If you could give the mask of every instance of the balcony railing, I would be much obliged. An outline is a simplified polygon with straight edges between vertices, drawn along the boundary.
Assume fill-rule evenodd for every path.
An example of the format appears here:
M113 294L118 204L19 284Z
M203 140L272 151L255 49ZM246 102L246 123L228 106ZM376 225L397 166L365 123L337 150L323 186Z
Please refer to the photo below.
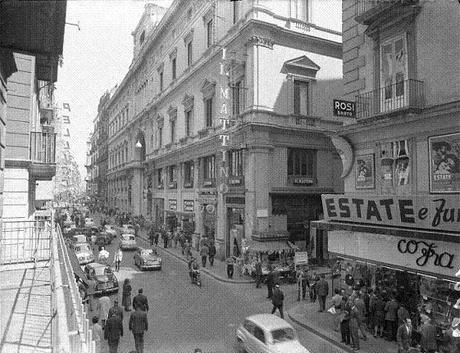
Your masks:
M53 132L31 132L30 139L30 159L34 162L50 164L54 164L55 162L56 138L56 134Z
M425 107L425 93L424 82L410 79L410 80L401 81L397 83L356 96L356 104L357 118L360 119L369 118L373 116L387 114L393 112L404 110L410 110L419 111Z
M419 2L419 0L357 0L356 7L357 5L356 14L357 14L356 19L359 23L365 24L369 24L368 21L372 19L396 5L402 6L413 5Z

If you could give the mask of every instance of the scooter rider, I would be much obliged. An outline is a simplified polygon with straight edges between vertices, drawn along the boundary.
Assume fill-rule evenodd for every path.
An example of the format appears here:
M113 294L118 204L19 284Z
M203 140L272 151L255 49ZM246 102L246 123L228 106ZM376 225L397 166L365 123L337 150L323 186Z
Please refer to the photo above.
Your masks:
M193 257L189 260L188 264L189 270L189 274L192 280L196 280L197 276L197 275L199 272L199 265L197 262L195 257Z

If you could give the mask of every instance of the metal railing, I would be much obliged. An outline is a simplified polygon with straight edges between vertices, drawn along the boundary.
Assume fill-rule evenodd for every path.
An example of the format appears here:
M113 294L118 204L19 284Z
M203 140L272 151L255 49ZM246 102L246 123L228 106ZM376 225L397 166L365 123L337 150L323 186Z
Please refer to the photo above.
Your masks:
M400 2L403 0L357 0L357 16L359 16L369 11L374 9L387 7L393 4L395 4Z
M356 114L358 119L368 118L374 116L404 109L423 109L425 106L425 89L423 81L409 79L409 80L402 81L356 96Z
M57 162L55 161L56 139L56 133L52 132L31 132L30 139L30 159L35 162L51 164Z

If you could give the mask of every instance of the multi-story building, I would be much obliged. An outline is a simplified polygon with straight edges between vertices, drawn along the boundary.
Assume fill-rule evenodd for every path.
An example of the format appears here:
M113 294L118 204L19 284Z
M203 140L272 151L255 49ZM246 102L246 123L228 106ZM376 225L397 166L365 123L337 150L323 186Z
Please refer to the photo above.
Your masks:
M343 4L343 58L345 98L356 103L356 122L343 128L338 137L342 144L344 167L349 173L345 180L345 195L323 195L325 222L315 222L317 227L329 230L329 251L343 259L343 278L347 278L346 286L357 284L375 286L389 294L394 293L412 314L425 310L441 329L448 327L453 316L459 316L460 298L458 279L454 276L460 268L460 123L460 76L458 72L458 54L460 50L460 33L456 25L460 20L460 4L456 1L385 1L345 0Z
M2 4L0 45L2 49L0 56L1 69L0 126L0 192L2 199L0 207L0 217L9 219L18 218L28 218L34 210L36 180L50 180L54 173L54 135L52 125L54 117L53 94L53 85L57 78L57 68L60 54L62 54L66 1L56 3L38 4L34 6L27 4L6 3ZM50 12L45 21L43 15Z
M107 104L109 119L109 206L121 211L144 215L172 227L179 225L190 228L198 235L214 239L220 255L225 256L241 249L241 238L254 242L258 239L286 240L281 236L289 232L292 239L305 239L309 222L321 216L322 210L320 194L330 192L341 192L340 161L326 133L342 126L342 121L332 117L332 98L342 95L342 51L340 27L341 17L340 1L328 1L327 6L321 1L309 0L233 2L225 1L189 1L175 0L167 11L149 4L134 33L134 57L129 71ZM277 247L280 243L272 242L270 246Z
M95 126L95 131L98 131L97 136L96 147L98 151L96 163L98 167L97 196L98 194L97 205L101 207L107 205L108 195L107 179L108 163L108 115L105 106L110 98L110 92L107 91L100 99L98 107L98 122Z

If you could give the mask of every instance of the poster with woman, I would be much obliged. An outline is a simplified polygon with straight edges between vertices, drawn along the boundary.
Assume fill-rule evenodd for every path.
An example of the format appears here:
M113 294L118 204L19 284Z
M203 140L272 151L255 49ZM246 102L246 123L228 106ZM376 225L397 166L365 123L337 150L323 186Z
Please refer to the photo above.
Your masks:
M460 133L456 133L450 134L429 137L428 141L429 147L430 179L430 192L435 193L456 193L460 192Z
M371 189L375 187L374 176L375 174L374 155L372 154L357 156L356 169L356 189Z

